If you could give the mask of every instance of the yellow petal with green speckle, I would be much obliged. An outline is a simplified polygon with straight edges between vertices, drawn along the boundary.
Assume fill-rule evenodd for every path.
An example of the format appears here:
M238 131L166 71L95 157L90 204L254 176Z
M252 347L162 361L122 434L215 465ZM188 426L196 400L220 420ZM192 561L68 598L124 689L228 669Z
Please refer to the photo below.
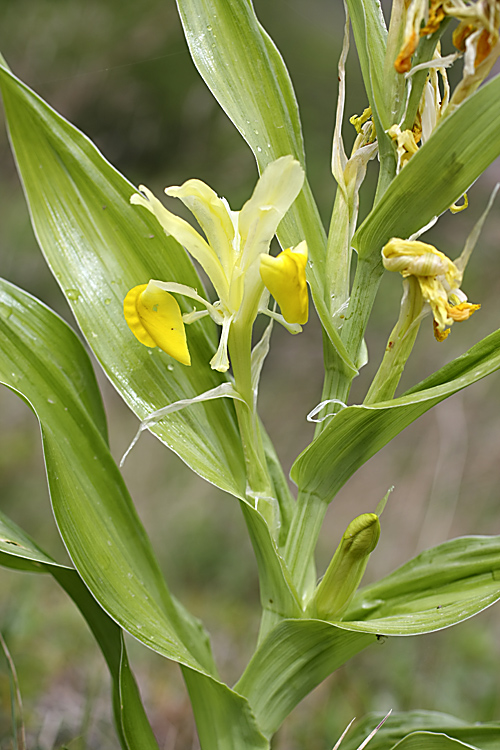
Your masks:
M157 346L178 361L185 365L190 365L191 361L186 339L185 329L180 308L174 297L152 283L140 285L130 290L124 299L124 313L127 324L138 340L143 344L149 347Z
M308 317L308 294L306 280L307 246L304 241L295 248L286 249L276 257L265 255L261 255L260 272L262 281L280 306L282 315L288 323L306 324Z

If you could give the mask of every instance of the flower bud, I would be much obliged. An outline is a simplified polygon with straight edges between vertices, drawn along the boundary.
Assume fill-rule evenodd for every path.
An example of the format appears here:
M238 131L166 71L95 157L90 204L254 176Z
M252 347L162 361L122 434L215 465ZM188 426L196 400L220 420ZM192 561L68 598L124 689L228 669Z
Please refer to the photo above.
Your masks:
M347 608L358 587L363 575L370 555L377 545L380 534L380 528L379 517L373 513L367 513L359 516L352 521L347 528L322 580L318 586L307 610L309 616L326 620L340 620Z

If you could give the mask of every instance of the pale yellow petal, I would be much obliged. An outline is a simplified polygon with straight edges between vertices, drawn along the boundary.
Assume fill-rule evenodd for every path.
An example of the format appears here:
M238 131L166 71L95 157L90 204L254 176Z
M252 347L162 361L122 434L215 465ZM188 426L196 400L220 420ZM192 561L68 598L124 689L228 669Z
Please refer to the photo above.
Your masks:
M228 281L219 259L213 249L189 223L167 210L148 188L141 185L140 190L144 195L136 194L132 195L130 200L132 204L145 207L154 215L167 234L173 236L205 270L220 298L226 298L228 289Z
M281 220L301 191L304 180L304 171L300 163L291 156L284 156L269 164L258 181L252 196L245 204L240 212L238 225L241 242L242 257L239 265L245 269L262 253L267 253L272 239L276 232Z
M217 255L222 265L226 270L227 276L234 262L234 254L233 241L235 233L234 227L225 204L209 186L197 179L189 179L180 187L174 186L165 189L165 193L170 196L179 198L193 214L201 227L210 245Z

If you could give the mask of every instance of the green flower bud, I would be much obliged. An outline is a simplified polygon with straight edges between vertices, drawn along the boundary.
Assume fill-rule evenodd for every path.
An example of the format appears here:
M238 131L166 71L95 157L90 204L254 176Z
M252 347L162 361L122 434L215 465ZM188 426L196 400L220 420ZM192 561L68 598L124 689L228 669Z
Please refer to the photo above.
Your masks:
M378 516L374 513L366 513L357 517L349 524L321 582L317 587L307 609L307 615L315 618L327 620L340 620L356 591L362 578L370 555L377 545L380 534L380 525Z

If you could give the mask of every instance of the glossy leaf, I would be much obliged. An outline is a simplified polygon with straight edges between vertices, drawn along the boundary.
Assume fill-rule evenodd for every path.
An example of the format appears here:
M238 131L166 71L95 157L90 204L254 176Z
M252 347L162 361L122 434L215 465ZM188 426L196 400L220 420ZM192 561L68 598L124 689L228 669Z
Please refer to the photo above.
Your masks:
M0 380L30 405L40 422L49 488L55 517L62 537L73 562L83 580L104 610L123 627L144 643L165 656L197 668L213 669L209 647L198 625L170 595L147 537L102 433L103 413L100 420L101 429L97 428L87 404L89 399L96 411L99 394L88 356L73 330L41 303L3 280L0 284Z
M109 164L90 141L0 64L0 83L11 140L37 239L50 267L62 289L83 333L112 383L140 419L174 401L193 397L218 385L224 378L207 364L217 348L219 330L208 317L188 327L188 341L192 357L192 367L185 367L158 349L149 349L137 342L123 317L123 299L131 288L152 278L180 282L202 290L202 285L186 253L172 237L166 237L153 217L128 202L136 189ZM174 414L151 427L151 431L173 450L195 471L209 481L240 497L245 493L245 469L234 409L228 398L193 406Z
M75 333L51 311L35 299L4 281L0 285L0 380L29 404L40 421L49 486L54 512L62 538L81 577L103 609L126 630L155 651L189 668L190 682L198 696L195 712L201 712L201 722L215 724L222 733L221 723L235 743L233 747L248 750L243 741L252 737L252 749L263 750L268 746L257 728L247 701L217 679L207 638L201 626L169 593L119 472L111 457L101 431L96 428L86 403L89 399L103 424L104 418L96 384L87 354ZM276 598L276 606L297 608L296 597L284 577L284 567L263 518L255 509L244 503L252 534L261 550L258 561L266 570L262 594ZM2 531L4 547L15 562L31 570L48 562L43 552L28 543L28 538L19 530ZM133 700L135 689L129 678L128 663L122 657L119 695ZM139 732L142 723L131 714L131 724L125 723L129 733ZM214 746L202 738L204 750L210 750ZM200 736L207 732L216 730L200 728ZM274 594L274 587L284 591ZM242 744L235 742L240 735Z
M159 750L144 710L135 679L129 667L122 632L118 625L105 613L84 585L76 570L60 565L42 551L30 537L2 513L0 513L0 565L19 570L51 574L71 598L79 609L93 633L107 663L110 672L112 684L114 716L122 750Z
M39 242L91 347L118 391L140 418L173 401L192 397L213 387L224 378L210 368L208 362L217 345L212 323L207 318L188 327L188 339L194 364L185 368L160 351L148 349L137 342L124 322L122 310L123 297L130 287L151 277L183 280L187 285L202 287L185 252L172 238L158 233L158 226L148 213L128 204L134 188L110 166L85 136L68 123L6 70L0 67L0 77L12 139ZM152 431L203 477L240 498L246 497L246 473L234 408L228 398L194 405L172 415L151 427ZM292 616L296 606L282 561L258 511L249 505L246 511L248 517L252 516L252 537L262 575L263 600L286 601L290 605L279 611ZM269 461L274 451L268 445Z
M270 737L275 732L292 709L315 687L330 674L364 648L376 641L375 635L345 631L328 623L315 620L285 620L276 627L259 646L234 690L247 697L262 732Z
M412 712L392 713L370 741L370 750L386 750L395 746L399 748L398 743L409 734L418 731L441 733L468 746L472 745L480 750L496 750L500 745L500 724L470 724L453 716L437 712L427 711L414 711ZM342 743L342 750L357 750L360 744L384 717L383 714L370 714L354 725Z
M305 160L298 107L290 78L282 57L269 36L259 23L250 0L178 0L178 6L187 42L196 67L216 99L252 149L261 173L269 162L283 155L291 154L305 166ZM278 236L284 249L307 239L310 260L307 273L318 314L333 344L349 369L355 369L333 324L325 298L325 254L326 236L308 182L280 224Z
M291 476L300 488L329 502L352 474L379 450L416 419L441 401L500 368L500 331L496 331L481 341L464 354L445 366L400 397L393 400L367 406L357 405L345 408L331 418L321 434L301 454L292 467Z
M202 750L269 750L269 743L258 725L246 699L227 686L208 677L200 672L183 667L182 671L188 690L195 717L199 737Z
M387 576L372 584L357 591L339 627L380 634L404 636L430 632L448 627L475 615L500 599L500 537L475 536L455 539L423 552Z

